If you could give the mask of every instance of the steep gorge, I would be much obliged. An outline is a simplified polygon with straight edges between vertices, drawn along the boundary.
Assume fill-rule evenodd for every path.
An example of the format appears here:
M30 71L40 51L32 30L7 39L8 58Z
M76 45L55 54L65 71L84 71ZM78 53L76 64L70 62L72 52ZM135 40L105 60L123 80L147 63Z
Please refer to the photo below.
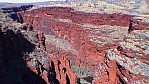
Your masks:
M23 24L31 25L35 28L34 29L44 33L46 38L46 52L48 53L46 56L50 58L51 68L50 67L51 72L54 76L48 78L47 74L43 75L43 79L47 81L48 84L47 80L51 81L55 84L59 84L53 80L57 79L56 80L60 82L58 83L65 84L75 84L76 80L76 76L79 78L85 78L83 77L93 76L94 80L91 82L94 84L104 84L108 83L113 84L133 83L143 78L146 82L148 81L146 76L143 75L135 77L137 75L133 73L126 69L115 60L111 60L109 53L107 53L107 50L112 49L116 49L120 45L119 42L121 42L130 35L128 33L128 29L131 19L132 21L132 17L131 15L121 14L104 14L86 13L81 11L77 11L72 8L64 7L46 7L44 8L35 9L33 10L24 12L20 12L17 16L22 17ZM139 21L133 18L134 30L148 30L148 28L149 24L144 22ZM89 69L89 72L83 73L84 74L74 73L71 69L72 66L79 67L85 67ZM32 70L38 74L36 70L32 66ZM125 56L125 53L121 53L122 55L124 54ZM114 51L112 52L116 52L118 51ZM130 52L132 51L127 51Z

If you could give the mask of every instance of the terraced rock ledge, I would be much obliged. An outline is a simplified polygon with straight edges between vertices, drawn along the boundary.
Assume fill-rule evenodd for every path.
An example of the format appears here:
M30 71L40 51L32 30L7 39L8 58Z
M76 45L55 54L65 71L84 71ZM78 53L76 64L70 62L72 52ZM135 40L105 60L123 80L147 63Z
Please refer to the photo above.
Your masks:
M11 25L15 24L19 24L19 26L14 26L10 27L10 24L6 30L10 28L12 29L17 28L23 36L25 38L32 44L34 44L34 49L29 52L24 52L23 57L28 68L35 73L48 84L76 84L74 83L83 84L129 84L145 84L149 83L149 27L149 23L133 18L136 16L120 13L107 14L105 13L89 13L81 11L77 11L77 10L70 7L53 7L46 7L25 11L12 12L7 15L9 16L4 18L10 18ZM5 27L6 23L5 21L1 21L2 31L4 32ZM134 24L133 25L133 31L129 32L130 23ZM44 40L39 40L40 37L45 38ZM28 44L26 48L30 47ZM38 84L43 84L42 82ZM2 15L6 13L0 14Z

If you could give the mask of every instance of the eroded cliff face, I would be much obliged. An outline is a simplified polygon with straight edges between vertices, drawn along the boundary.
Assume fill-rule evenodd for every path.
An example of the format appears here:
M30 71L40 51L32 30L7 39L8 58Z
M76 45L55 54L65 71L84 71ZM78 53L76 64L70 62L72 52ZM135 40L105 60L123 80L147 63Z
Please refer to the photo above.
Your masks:
M17 27L19 24L15 23L17 24L13 23L13 22L10 18L6 18L7 15L3 13L0 13L0 68L0 83L3 84L37 84L45 84L46 82L39 76L32 71L31 71L29 67L28 68L24 59L24 53L28 53L33 52L34 48L35 50L35 45L33 44L28 40L27 40Z
M10 14L2 13L0 13L0 38L0 60L1 58L0 65L1 68L0 73L0 83L3 84L50 84L52 83L57 84L63 83L64 84L75 84L77 79L73 72L70 68L69 62L65 56L65 55L62 57L58 59L55 58L55 56L46 51L45 39L46 39L45 35L41 32L36 30L35 28L30 25L24 23L22 24L16 22L18 21L13 21L14 19L9 17Z
M31 41L35 41L36 47L30 54L27 54L26 58L31 60L25 60L30 69L43 78L47 83L62 84L75 84L78 78L80 83L104 84L135 83L141 83L141 84L149 82L148 77L149 72L147 66L148 68L148 48L145 48L149 45L147 44L148 40L148 28L149 24L141 21L141 20L134 19L130 15L122 14L100 14L88 13L77 11L72 8L62 7L49 7L45 8L41 8L28 11L24 12L20 12L17 16L22 17L23 25L32 25L34 29L32 32L28 32L27 33L28 29L22 31L27 32L26 36L27 35L31 35L36 39L28 39ZM40 35L39 31L44 33L46 46L46 51L43 46L39 47L42 41L38 40L36 37L36 35ZM129 26L132 19L133 19L133 29L132 33L128 33ZM140 39L136 37L141 36ZM35 36L31 33L34 32ZM144 31L144 33L141 32Z
M65 7L48 7L46 8L41 8L26 12L21 14L25 23L32 24L37 30L42 31L45 33L47 38L46 42L47 46L48 44L47 49L51 50L51 54L56 54L54 55L58 58L62 57L61 51L62 52L63 51L67 56L71 63L72 68L74 69L74 66L83 67L90 69L90 71L88 72L78 73L74 70L76 75L80 78L82 79L83 76L93 76L94 80L93 79L92 83L97 84L103 84L108 83L112 84L127 83L136 83L138 82L143 83L147 83L148 79L147 80L148 76L141 74L136 74L131 72L131 69L128 69L119 63L118 56L114 59L110 59L109 55L106 53L110 53L106 50L113 49L117 49L118 46L121 46L119 42L124 42L126 38L133 35L134 34L128 34L128 30L130 23L131 20L133 19L133 29L135 31L148 30L148 28L149 24L141 21L141 20L134 19L132 17L134 17L129 15L123 14L101 14L87 13L79 11L75 11L74 9ZM129 50L125 51L124 49L125 53L123 53L126 57L130 54L126 55L124 54L130 52L131 55L133 53ZM146 59L148 55L143 54L142 57ZM144 71L148 74L148 69ZM56 46L53 49L52 46ZM137 58L138 61L141 58ZM132 64L133 67L136 64ZM143 77L143 81L139 81L142 79ZM135 55L133 58L136 59ZM135 50L134 53L136 53ZM140 51L143 52L145 51Z

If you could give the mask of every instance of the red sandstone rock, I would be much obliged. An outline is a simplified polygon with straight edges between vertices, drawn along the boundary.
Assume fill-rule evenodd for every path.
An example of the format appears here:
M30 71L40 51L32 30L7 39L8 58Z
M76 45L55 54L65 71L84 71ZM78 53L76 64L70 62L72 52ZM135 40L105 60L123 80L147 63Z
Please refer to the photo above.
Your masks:
M98 46L99 44L92 42L87 35L91 34L91 31L85 30L84 27L80 26L80 24L89 23L89 24L101 26L104 25L127 27L129 26L129 22L131 18L131 16L122 14L94 14L82 12L77 12L70 8L71 9L65 8L40 8L40 9L29 11L21 14L25 23L31 24L36 27L35 28L36 30L44 32L47 35L56 35L58 39L59 38L63 38L66 40L68 40L75 50L79 52L79 54L73 53L66 50L62 49L58 52L56 51L57 47L56 46L49 43L47 43L47 50L51 50L50 54L51 54L56 58L51 58L50 60L54 62L55 69L54 67L54 69L56 73L56 77L61 84L66 84L66 76L68 76L70 81L70 84L75 84L77 78L74 72L70 69L70 65L68 61L70 58L73 62L74 60L75 65L82 67L86 65L92 69L90 70L92 70L96 69L97 65L93 66L91 66L90 62L99 62L104 61L102 67L101 71L96 73L102 73L102 74L99 79L100 80L94 80L94 84L117 84L121 83L120 79L124 76L120 73L122 72L127 78L131 77L135 77L132 79L136 79L139 77L129 74L128 71L119 69L118 66L115 61L112 61L106 62L107 60L105 57L105 51L108 49L113 49L117 46L118 42L115 42L115 44L110 46L107 44L103 46ZM134 30L141 29L146 29L149 25L149 24L138 21L134 21L133 24L139 24L135 26L134 25ZM43 75L43 79L48 83L51 82L47 80L47 75L44 71ZM73 22L63 22L58 20L61 19L69 19ZM58 60L62 63L58 66L57 62ZM134 80L128 79L128 83L133 81ZM63 68L66 68L66 72L63 71ZM33 67L33 71L37 73L36 69L35 71ZM104 31L101 33L105 33ZM97 34L93 34L91 35L95 35ZM97 35L100 36L100 35L101 34ZM60 53L64 52L63 53L63 54ZM68 56L68 58L65 57ZM95 75L94 73L93 76Z

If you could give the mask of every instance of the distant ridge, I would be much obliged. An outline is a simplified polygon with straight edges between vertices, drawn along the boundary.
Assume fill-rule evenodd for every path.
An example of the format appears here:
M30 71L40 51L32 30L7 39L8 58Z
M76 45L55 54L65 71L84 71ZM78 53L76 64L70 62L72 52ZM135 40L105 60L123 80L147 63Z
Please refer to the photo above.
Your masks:
M24 1L26 0L18 1L11 1L5 0L7 1L0 1L0 3L4 3L3 4L7 3L11 3L15 4L18 3L16 4L21 3L19 4L26 3L38 3L51 2L64 2L68 1L66 2L71 1L73 0L35 0L27 1L29 0Z
M10 4L12 3L6 2L0 2L0 4Z

